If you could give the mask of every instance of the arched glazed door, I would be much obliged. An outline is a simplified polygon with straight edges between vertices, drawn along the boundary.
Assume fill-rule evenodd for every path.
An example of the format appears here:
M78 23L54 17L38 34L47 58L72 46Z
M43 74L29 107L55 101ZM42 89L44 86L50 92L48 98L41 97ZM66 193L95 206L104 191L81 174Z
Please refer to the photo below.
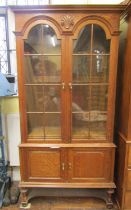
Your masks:
M27 128L27 139L34 139L47 141L62 140L62 118L63 117L61 100L62 94L62 87L61 80L62 82L61 59L61 40L58 39L54 29L50 25L46 24L38 24L31 29L28 35L27 39L24 40L24 76L26 99L26 106Z
M107 39L105 32L99 25L95 24L88 24L83 27L80 31L77 38L73 41L72 54L72 73L71 77L72 82L69 84L71 89L72 95L72 102L71 125L72 123L71 136L72 140L81 140L79 141L86 140L106 140L107 126L108 94L109 76L110 44L110 39Z

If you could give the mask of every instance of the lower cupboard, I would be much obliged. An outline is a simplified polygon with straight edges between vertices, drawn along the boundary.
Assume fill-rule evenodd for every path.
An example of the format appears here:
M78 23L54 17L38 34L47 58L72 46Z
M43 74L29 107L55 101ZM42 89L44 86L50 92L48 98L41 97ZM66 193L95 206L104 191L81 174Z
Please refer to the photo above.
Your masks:
M74 183L84 183L84 187L103 187L101 183L104 183L105 188L114 186L113 185L114 153L114 148L93 148L67 147L67 148L55 146L49 147L39 146L41 147L22 147L21 145L20 150L22 178L21 183L26 182L42 182L47 184L50 183L65 183L65 188L68 183L72 183L72 187Z

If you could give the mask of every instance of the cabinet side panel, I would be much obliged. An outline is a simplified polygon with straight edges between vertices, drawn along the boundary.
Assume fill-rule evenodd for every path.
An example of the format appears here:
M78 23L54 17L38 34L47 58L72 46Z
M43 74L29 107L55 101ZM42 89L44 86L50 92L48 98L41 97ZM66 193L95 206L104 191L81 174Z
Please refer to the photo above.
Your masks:
M129 114L128 129L128 138L131 142L131 9L130 12L129 24L128 37L128 49L127 56L128 54L127 60L128 58L128 63L127 67L129 72L129 90L128 88L129 94Z
M123 189L124 181L125 168L125 164L126 148L126 143L119 134L117 137L118 141L118 143L116 151L116 165L115 170L116 184L117 186L116 191L116 195L118 202L120 205L121 207L123 202L123 197L124 187Z
M118 100L117 107L119 111L118 117L118 121L117 122L119 126L119 132L121 132L124 136L128 137L129 135L131 138L131 132L129 128L130 120L130 100L131 76L131 70L130 72L131 66L131 61L130 57L131 49L131 18L129 18L128 23L124 22L121 26L122 33L120 37L119 59L118 72L118 92L119 92L118 96ZM127 28L128 26L128 30Z

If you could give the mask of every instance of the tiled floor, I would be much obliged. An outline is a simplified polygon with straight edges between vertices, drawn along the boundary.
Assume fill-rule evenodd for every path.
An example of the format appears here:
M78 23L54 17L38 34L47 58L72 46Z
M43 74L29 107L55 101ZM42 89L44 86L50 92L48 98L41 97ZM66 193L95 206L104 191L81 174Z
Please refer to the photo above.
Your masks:
M105 201L99 200L101 199L83 198L59 198L61 197L50 198L52 197L48 198L49 197L44 198L40 197L42 198L35 198L30 201L31 205L30 210L107 210L106 206L104 202ZM11 205L8 207L3 207L3 210L20 210L20 205L18 204L16 205ZM116 205L115 205L113 209L113 210L117 210Z

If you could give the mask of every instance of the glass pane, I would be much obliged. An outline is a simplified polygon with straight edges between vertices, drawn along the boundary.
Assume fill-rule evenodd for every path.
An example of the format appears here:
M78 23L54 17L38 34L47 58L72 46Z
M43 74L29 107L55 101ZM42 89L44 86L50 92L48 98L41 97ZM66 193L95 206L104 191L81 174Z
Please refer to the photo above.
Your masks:
M29 33L28 38L29 39L25 40L24 47L24 53L27 54L37 54L41 53L42 49L42 29L41 25L36 25L38 26L33 27Z
M55 32L49 25L42 25L42 39L43 37L42 44L42 52L46 54L59 54L61 53L60 44L60 40L57 39Z
M90 119L90 138L105 138L106 136L106 130L107 112L107 106L108 90L108 86L98 86L96 85L91 87L91 102Z
M61 87L59 86L45 86L44 91L44 100L45 112L60 112L61 100L60 101L61 95L60 95L61 93Z
M109 56L105 55L101 55L100 54L92 56L92 63L91 78L91 82L108 82L109 78Z
M82 112L89 111L90 99L90 90L89 86L83 85L73 85L72 94L72 111L75 112Z
M78 113L73 113L72 118L72 138L89 138L89 112L82 112Z
M106 124L107 114L105 113L100 112L96 112L96 113L92 111L90 114L90 138L96 139L94 138L99 139L99 138L101 139L106 137Z
M87 82L89 81L90 71L90 56L84 56L77 55L73 56L73 82Z
M90 99L90 88L89 86L81 85L74 85L72 91L72 113L72 137L75 138L85 138L89 137L89 117Z
M101 86L94 85L96 86L92 86L91 89L91 110L100 112L101 111L107 111L107 107L108 91L108 86L99 85Z
M44 109L44 100L43 102L44 96L44 90L43 86L37 86L31 85L33 86L26 86L26 108L28 112L42 112Z
M47 113L49 114L45 114L45 138L61 138L61 115L57 113Z
M42 114L30 113L32 114L27 114L27 120L28 136L29 138L33 138L38 137L36 138L44 137L44 133L43 122L43 116Z
M26 55L25 58L24 68L25 76L26 83L35 83L52 82L60 82L60 78L61 64L61 57L59 56L44 56L36 55L30 56Z
M24 56L24 70L25 82L26 84L35 83L42 83L43 81L43 70L41 66L39 61L41 56L28 56L30 55L26 56L28 55Z
M88 25L86 26L81 30L77 39L78 40L74 40L73 45L73 53L77 54L78 53L90 53L91 43L91 25Z
M93 50L92 48L94 54L95 53L109 53L110 51L110 40L108 40L106 39L106 35L104 31L100 26L93 24Z
M40 24L34 27L33 27L29 33L28 38L29 39L25 40L24 49L25 54L59 54L61 53L61 49L60 40L57 39L55 32L49 25L45 24Z
M61 66L61 57L59 56L48 56L41 58L42 59L42 63L44 72L44 82L60 82Z

